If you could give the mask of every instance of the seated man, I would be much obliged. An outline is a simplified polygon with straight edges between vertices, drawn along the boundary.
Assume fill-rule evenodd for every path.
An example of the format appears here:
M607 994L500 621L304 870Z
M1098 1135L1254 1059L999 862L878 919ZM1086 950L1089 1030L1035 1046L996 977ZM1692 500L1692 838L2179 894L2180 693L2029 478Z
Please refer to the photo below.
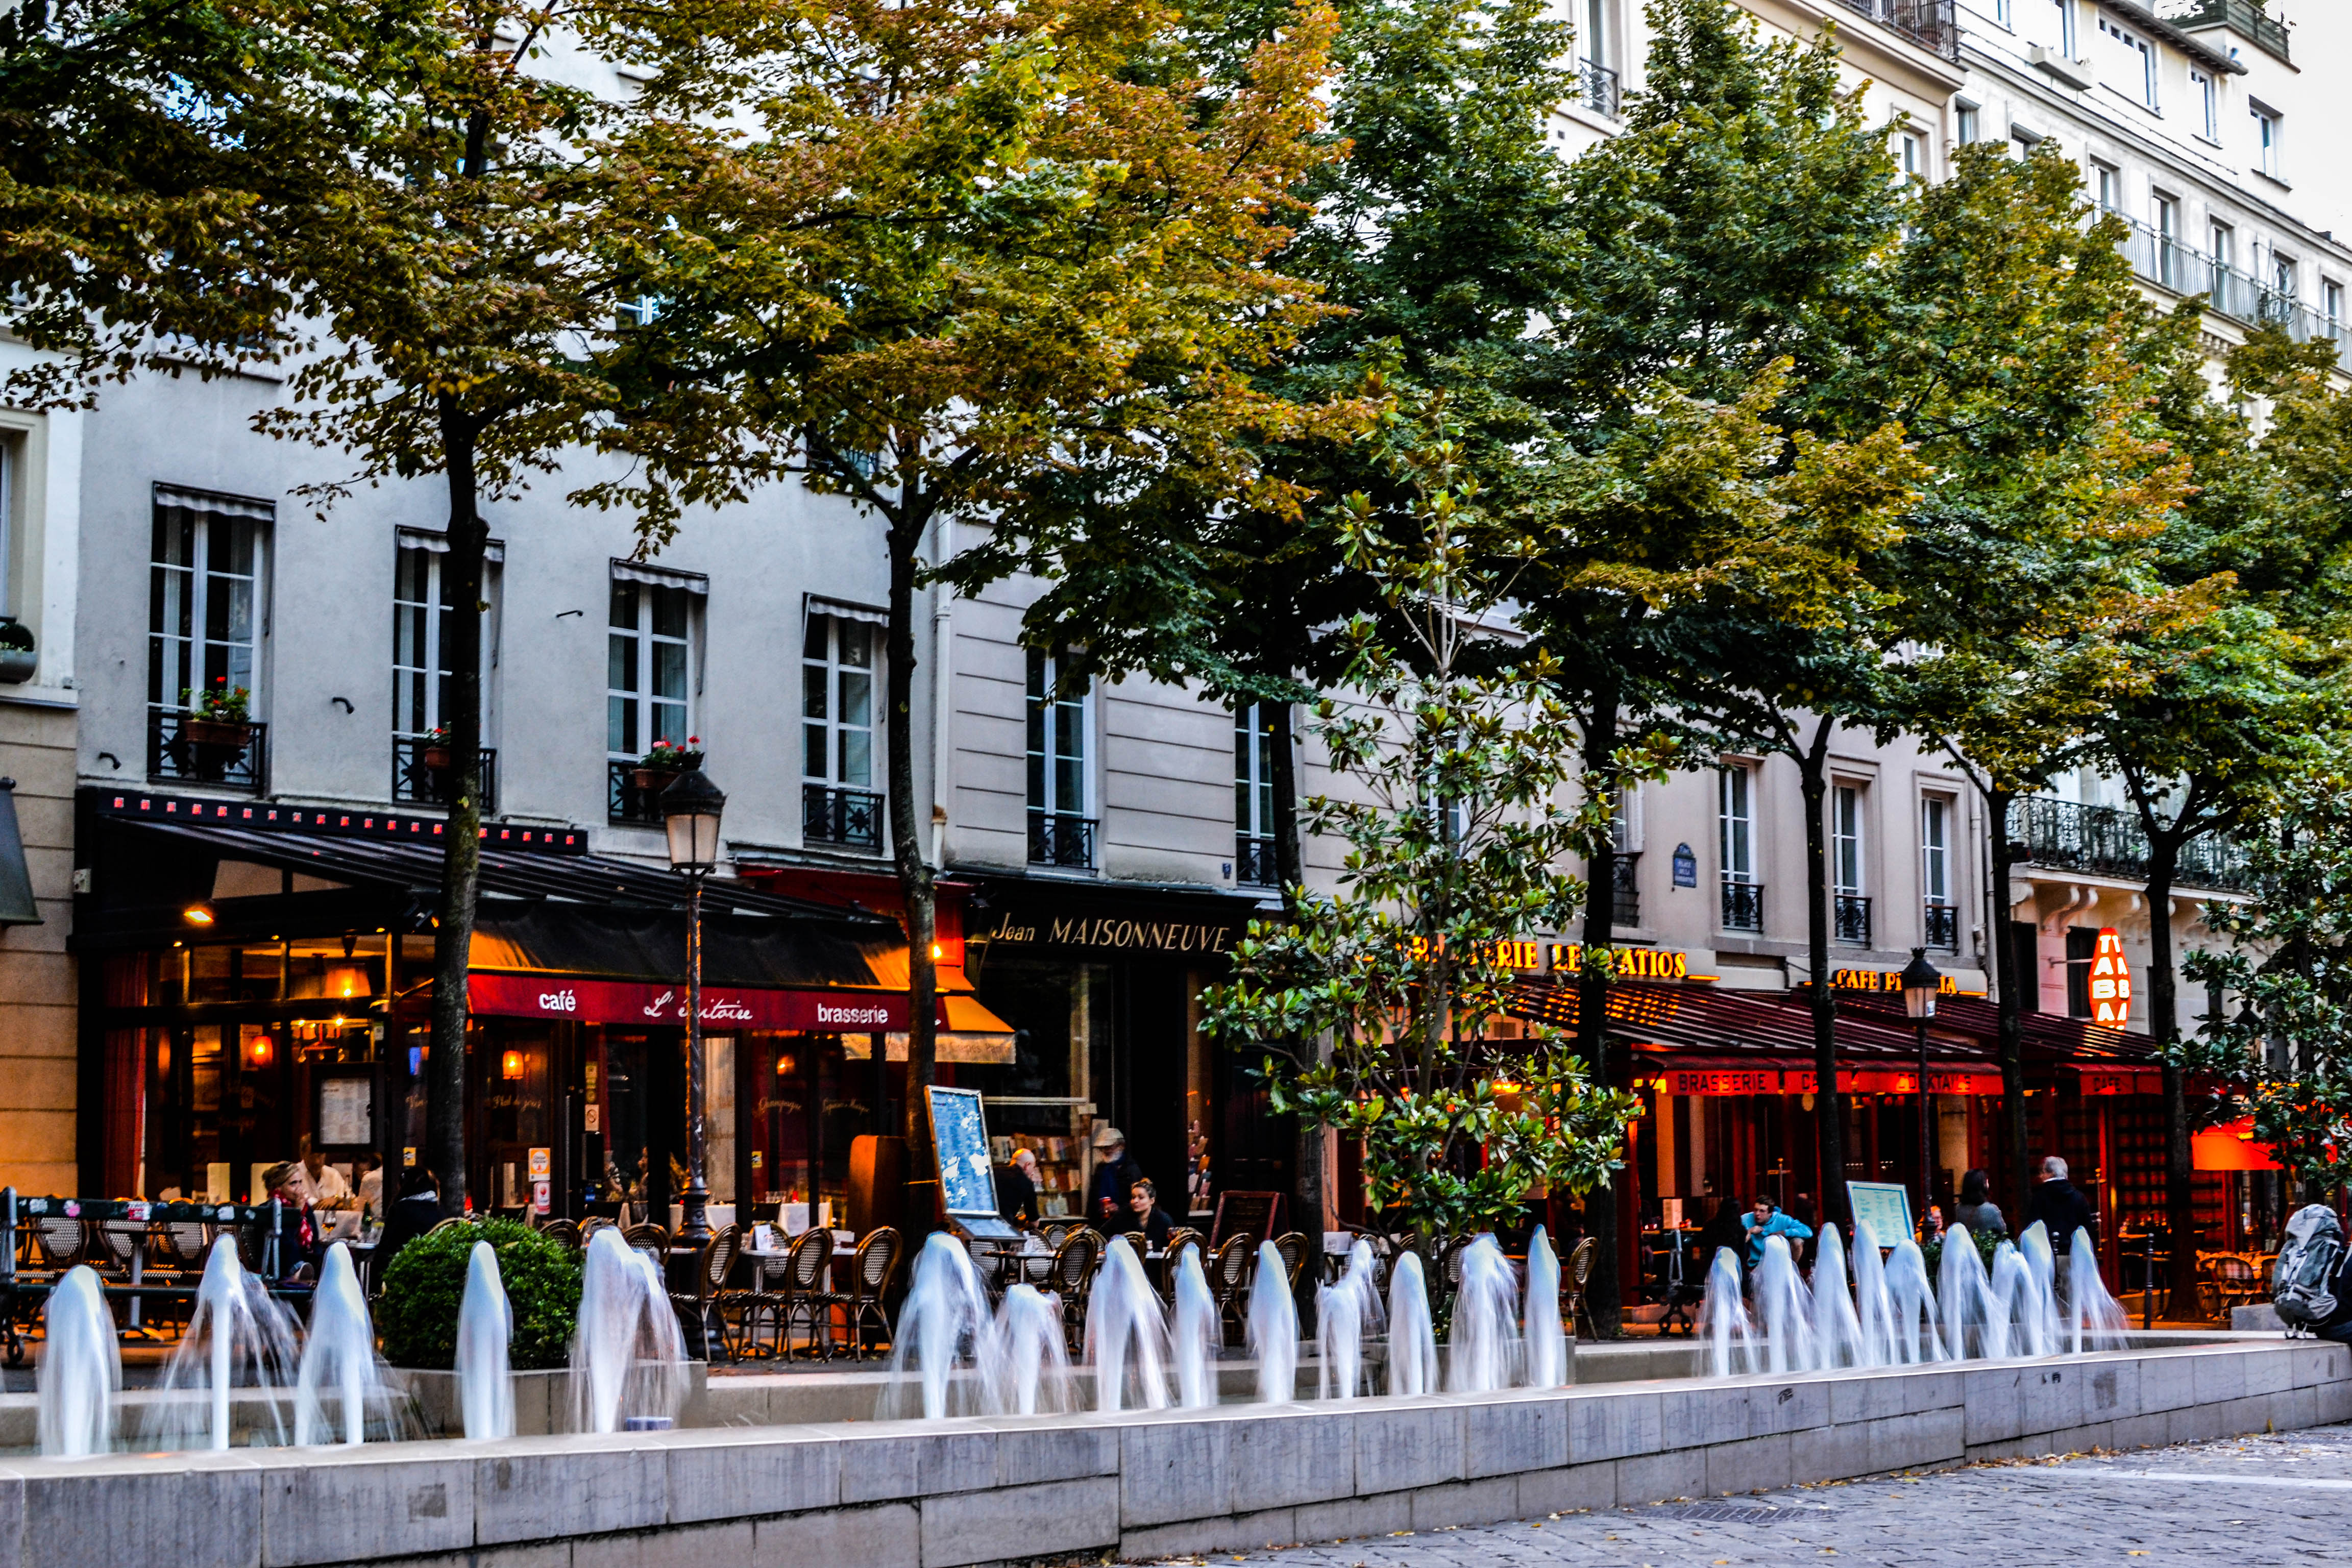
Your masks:
M1773 1236L1786 1237L1793 1244L1811 1239L1813 1233L1811 1228L1776 1207L1769 1198L1759 1194L1755 1200L1750 1214L1743 1219L1747 1243L1746 1260L1750 1270L1761 1264L1766 1239Z

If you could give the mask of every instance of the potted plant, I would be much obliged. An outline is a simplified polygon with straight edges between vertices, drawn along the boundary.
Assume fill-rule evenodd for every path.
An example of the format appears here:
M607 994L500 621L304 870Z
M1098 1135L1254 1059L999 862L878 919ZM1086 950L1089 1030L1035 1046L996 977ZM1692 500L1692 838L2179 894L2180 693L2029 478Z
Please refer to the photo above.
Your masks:
M699 748L698 737L689 736L683 745L667 741L657 741L653 749L640 760L633 773L634 786L646 795L659 795L679 773L700 769L704 754Z
M21 683L31 679L37 666L37 653L33 632L13 617L0 617L0 683Z
M446 727L436 727L422 738L421 759L425 768L435 773L446 773L452 765L452 752L449 731Z
M215 685L201 691L184 689L183 696L190 707L184 729L188 739L197 745L220 747L240 752L249 741L252 727L248 716L249 689L242 687L230 688L226 676L215 678Z

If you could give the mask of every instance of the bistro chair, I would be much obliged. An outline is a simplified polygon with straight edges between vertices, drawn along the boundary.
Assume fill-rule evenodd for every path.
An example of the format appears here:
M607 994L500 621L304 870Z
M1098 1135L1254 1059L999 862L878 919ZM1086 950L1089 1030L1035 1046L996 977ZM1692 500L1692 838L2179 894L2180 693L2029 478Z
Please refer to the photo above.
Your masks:
M1099 1233L1083 1226L1070 1233L1055 1251L1048 1270L1046 1289L1060 1299L1067 1343L1073 1355L1082 1351L1085 1319L1094 1275L1106 1242Z
M540 1234L576 1252L583 1246L583 1230L579 1223L565 1218L551 1219L539 1227Z
M609 1216L596 1215L588 1218L579 1223L576 1233L583 1249L589 1240L598 1230L607 1228L619 1228L618 1221Z
M717 1348L728 1350L730 1360L739 1359L729 1339L722 1308L731 1303L724 1285L740 1246L738 1227L730 1224L715 1232L695 1253L691 1273L692 1290L668 1292L668 1300L683 1324L696 1325L696 1333L689 1338L689 1346L699 1342L705 1362L712 1361L712 1324L717 1323Z
M792 1355L791 1334L795 1321L806 1321L810 1360L818 1359L820 1333L824 1336L825 1353L830 1354L830 1268L835 1241L831 1230L812 1226L793 1242L785 1258L779 1289L757 1293L754 1309L768 1314L776 1324L776 1354L786 1360Z
M1580 1319L1586 1337L1597 1340L1599 1335L1586 1301L1586 1289L1596 1253L1596 1238L1588 1236L1576 1243L1570 1253L1563 1275L1568 1289L1566 1321L1572 1338L1580 1331L1578 1326Z
M842 1310L849 1352L854 1360L863 1361L866 1347L865 1327L869 1321L880 1328L882 1342L895 1344L894 1330L888 1319L886 1302L896 1275L902 1250L901 1234L894 1227L883 1226L870 1232L858 1243L852 1262L848 1291L830 1291L824 1293L824 1310ZM828 1335L828 1360L832 1354Z
M1072 1231L1079 1227L1075 1221L1065 1219L1047 1220L1038 1226L1037 1231L1049 1250L1058 1250Z
M667 1226L646 1222L622 1227L622 1239L631 1249L646 1252L653 1256L657 1266L666 1265L672 1239Z
M44 1215L34 1219L29 1228L32 1268L57 1278L76 1265L94 1260L88 1228L80 1218Z
M1221 1324L1230 1324L1232 1331L1227 1342L1237 1342L1246 1321L1246 1302L1255 1249L1255 1238L1245 1233L1231 1237L1203 1262L1212 1293L1218 1306Z
M1199 1254L1203 1248L1203 1238L1199 1231L1187 1227L1179 1227L1171 1231L1164 1247L1160 1265L1160 1294L1169 1304L1174 1301L1183 1256L1189 1250Z
M2209 1259L2200 1287L2200 1306L2206 1316L2226 1318L2231 1307L2254 1300L2259 1285L2259 1275L2254 1266L2244 1258L2223 1253Z
M1284 1263L1288 1288L1295 1296L1310 1252L1310 1239L1303 1233L1292 1232L1273 1238L1273 1244ZM1312 1246L1319 1250L1319 1240Z

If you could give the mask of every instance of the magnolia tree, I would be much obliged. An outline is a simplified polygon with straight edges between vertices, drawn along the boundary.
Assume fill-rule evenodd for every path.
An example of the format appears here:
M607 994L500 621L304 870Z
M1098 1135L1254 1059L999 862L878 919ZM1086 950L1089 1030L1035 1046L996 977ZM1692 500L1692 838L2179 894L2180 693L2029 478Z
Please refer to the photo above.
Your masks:
M2172 1043L2168 1053L2183 1076L2204 1074L2221 1085L2223 1104L2207 1110L2224 1120L2251 1115L2254 1139L2272 1147L2308 1202L2325 1201L2352 1175L2352 778L2337 773L2305 781L2290 792L2280 829L2250 847L2257 900L2244 906L2216 901L2206 908L2205 922L2233 946L2190 953L2184 965L2188 977L2242 999L2235 1016L2207 1017L2198 1038Z
M1236 951L1234 980L1209 994L1207 1027L1234 1047L1259 1055L1276 1108L1360 1141L1371 1225L1388 1235L1432 1237L1487 1228L1510 1217L1538 1185L1586 1193L1619 1165L1633 1098L1595 1089L1565 1045L1538 1031L1528 1041L1491 1039L1488 1022L1505 1010L1514 978L1499 945L1569 925L1586 891L1559 864L1606 833L1612 781L1574 775L1579 743L1551 661L1486 629L1509 584L1512 564L1486 535L1476 488L1442 429L1392 457L1405 500L1389 516L1359 491L1339 505L1339 531L1351 564L1379 584L1385 613L1349 623L1349 666L1339 697L1318 704L1315 729L1346 789L1306 802L1309 830L1348 847L1337 893L1300 889L1287 921L1256 927ZM1620 769L1647 768L1643 759L1626 755Z

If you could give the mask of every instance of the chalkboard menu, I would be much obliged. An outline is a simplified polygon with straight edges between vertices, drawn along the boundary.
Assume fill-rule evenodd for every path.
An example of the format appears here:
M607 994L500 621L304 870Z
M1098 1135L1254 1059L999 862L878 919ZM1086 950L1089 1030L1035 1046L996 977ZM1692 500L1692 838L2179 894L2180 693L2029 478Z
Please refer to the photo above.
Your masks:
M1867 1226L1873 1239L1881 1248L1891 1248L1902 1242L1913 1239L1913 1223L1909 1208L1907 1189L1899 1184L1848 1181L1847 1184L1858 1238L1864 1226Z
M1234 1236L1245 1235L1259 1242L1271 1238L1279 1211L1281 1194L1271 1192L1227 1191L1219 1194L1213 1225L1211 1247L1212 1251Z
M995 1217L998 1208L981 1096L975 1089L927 1086L934 1147L945 1211L951 1215L983 1215Z

